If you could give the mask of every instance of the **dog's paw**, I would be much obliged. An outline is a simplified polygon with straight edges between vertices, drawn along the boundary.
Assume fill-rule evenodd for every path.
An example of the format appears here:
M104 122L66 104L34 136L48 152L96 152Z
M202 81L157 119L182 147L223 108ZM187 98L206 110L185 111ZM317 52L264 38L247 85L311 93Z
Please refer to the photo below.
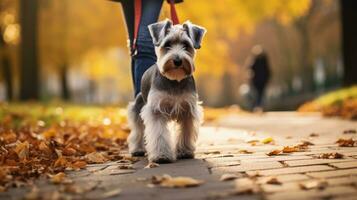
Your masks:
M145 155L145 151L134 151L136 152L132 152L131 155L134 157L144 157Z
M152 162L163 164L167 163L171 163L175 161L177 159L173 156L175 155L160 155L153 157L150 156L150 153L149 155L149 161Z
M193 159L194 157L194 152L184 151L186 152L177 152L177 159Z
M165 164L174 162L174 160L168 158L162 157L164 158L157 158L153 160L152 161L152 162L160 164Z

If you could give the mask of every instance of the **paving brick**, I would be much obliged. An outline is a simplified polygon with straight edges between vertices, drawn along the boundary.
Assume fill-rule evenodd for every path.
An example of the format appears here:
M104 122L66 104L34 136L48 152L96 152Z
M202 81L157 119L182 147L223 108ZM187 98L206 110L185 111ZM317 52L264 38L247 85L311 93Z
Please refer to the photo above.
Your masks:
M260 158L242 159L241 161L242 163L253 162L258 162L275 161L280 161L297 160L311 159L313 158L309 156L299 155L288 155L286 156L275 156ZM300 161L295 161L298 162Z
M280 185L269 184L265 184L261 185L262 190L267 193L279 192L288 191L300 190L299 184L296 182L290 182L288 183L284 183Z
M326 197L344 195L352 194L356 193L356 189L350 186L338 186L334 187L327 187L326 189L322 190L310 190L306 191L304 190L288 191L270 194L266 196L266 199L271 200L283 200L298 199L302 199L306 200L307 199L326 198Z
M324 165L314 165L312 166L293 167L292 167L277 169L266 170L256 171L247 171L246 173L249 175L253 175L257 173L263 176L272 176L285 174L289 174L302 173L311 172L328 170L332 170L334 168Z
M235 166L240 165L240 161L228 161L224 162L207 162L207 164L209 168L220 167Z
M357 160L349 162L334 163L332 163L329 165L339 168L357 168Z
M283 175L273 176L275 177L279 180L278 181L283 183L297 181L307 180L311 178L303 174L285 174L287 175ZM258 177L257 179L257 183L265 183L272 177L268 176L270 177Z
M348 177L343 177L329 178L325 180L327 181L329 185L340 185L353 184L357 184L357 176L346 176Z
M356 193L352 193L347 195L343 195L330 199L333 200L356 200L357 192Z
M218 162L227 161L240 160L244 160L261 159L268 158L270 157L264 154L265 155L248 154L244 154L246 155L236 155L232 157L217 157L205 158L205 161L212 162Z
M354 159L348 158L346 159L313 159L301 160L285 161L284 163L291 167L298 166L313 165L324 164L340 162L350 161Z
M300 152L295 152L290 155L318 155L324 153L328 153L335 152L343 154L347 156L353 155L357 155L357 151L356 149L351 147L352 148L339 149L341 148L329 149L323 149L311 150Z
M329 171L321 172L317 172L307 173L306 175L317 178L326 178L335 177L344 176L357 175L357 169L343 169L339 170Z
M284 166L280 163L276 161L272 161L274 162L269 162L251 163L245 163L238 166L234 166L222 167L212 168L213 173L214 172L218 172L221 171L229 173L239 172L243 172L252 170L256 170L271 169L280 168Z

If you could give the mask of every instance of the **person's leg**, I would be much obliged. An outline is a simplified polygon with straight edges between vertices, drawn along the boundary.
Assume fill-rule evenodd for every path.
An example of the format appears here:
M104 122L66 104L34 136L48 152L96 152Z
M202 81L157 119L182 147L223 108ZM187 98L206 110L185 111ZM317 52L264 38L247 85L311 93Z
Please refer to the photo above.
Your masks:
M132 44L134 36L134 0L123 0L121 3L124 16L127 29L128 35L129 36L128 43L130 50L131 53L132 49ZM136 90L135 85L135 61L132 57L131 60L131 72L134 90Z
M151 66L156 63L156 57L153 42L148 29L148 25L157 22L162 6L163 0L142 0L142 12L139 29L137 39L137 53L134 57L135 63L135 96L139 93L141 89L141 79L145 71Z
M257 88L257 97L255 105L255 107L260 108L264 107L263 106L264 90L265 89L264 86L260 86L258 87Z

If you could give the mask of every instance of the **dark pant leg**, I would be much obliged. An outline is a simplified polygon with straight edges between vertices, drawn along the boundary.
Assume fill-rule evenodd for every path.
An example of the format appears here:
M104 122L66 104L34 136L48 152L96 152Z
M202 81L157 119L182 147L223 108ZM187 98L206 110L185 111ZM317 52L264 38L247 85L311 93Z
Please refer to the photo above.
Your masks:
M124 16L128 34L129 38L128 40L128 44L130 48L130 52L131 52L133 37L134 39L134 20L135 22L134 15L134 0L123 0L121 3ZM136 90L135 85L135 61L132 57L131 59L131 72L134 89L135 90Z
M154 47L153 42L148 29L148 25L157 22L162 6L163 0L142 0L142 14L138 33L137 42L137 53L134 57L135 63L134 69L135 67L135 96L140 93L141 87L141 80L144 73L147 69L156 63L156 56Z
M254 105L254 107L262 107L264 95L265 90L265 86L256 86L256 88L255 86L257 95Z

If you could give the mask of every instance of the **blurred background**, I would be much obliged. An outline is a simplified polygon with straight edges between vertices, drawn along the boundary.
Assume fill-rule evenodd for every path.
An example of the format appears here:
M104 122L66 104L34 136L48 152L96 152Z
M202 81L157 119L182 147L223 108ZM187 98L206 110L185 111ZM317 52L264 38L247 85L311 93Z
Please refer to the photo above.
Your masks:
M236 104L243 108L250 109L255 94L250 82L252 75L249 67L253 57L251 48L260 44L268 58L271 75L266 91L264 106L266 110L288 110L295 109L304 102L331 90L356 83L357 75L354 58L356 54L355 23L352 0L211 0L186 0L176 6L181 21L189 20L207 28L208 32L198 53L195 75L200 96L205 106L220 107ZM0 101L40 100L44 102L58 100L89 104L105 104L124 105L134 97L130 72L130 59L127 44L127 37L121 7L118 3L102 0L0 0ZM165 2L160 19L169 17L169 7Z

